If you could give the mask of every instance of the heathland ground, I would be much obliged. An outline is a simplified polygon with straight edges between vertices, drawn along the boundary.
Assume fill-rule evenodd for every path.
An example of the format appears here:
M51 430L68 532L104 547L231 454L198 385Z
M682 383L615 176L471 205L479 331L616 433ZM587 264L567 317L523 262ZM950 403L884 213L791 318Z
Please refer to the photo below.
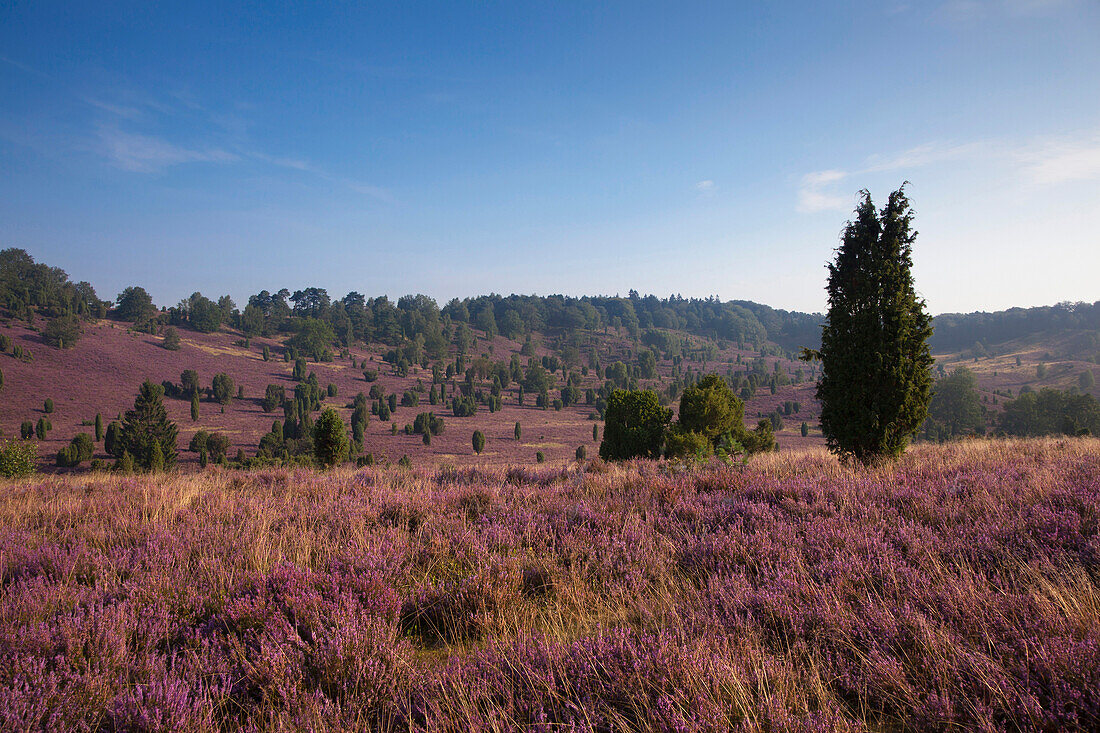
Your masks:
M917 446L894 465L846 468L822 450L756 455L743 470L718 464L693 468L662 463L336 469L328 473L282 469L129 476L101 473L43 476L0 484L0 727L11 730L629 730L1096 730L1100 718L1100 444L1092 437Z

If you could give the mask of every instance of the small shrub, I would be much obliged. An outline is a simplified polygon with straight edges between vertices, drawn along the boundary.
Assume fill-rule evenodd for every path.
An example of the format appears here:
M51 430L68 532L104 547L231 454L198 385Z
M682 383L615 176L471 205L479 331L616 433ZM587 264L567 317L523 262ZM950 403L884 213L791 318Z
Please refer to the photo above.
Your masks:
M37 446L32 442L24 440L22 441L6 441L0 445L0 476L7 478L21 478L31 475L36 471L37 459Z
M92 437L86 433L79 433L72 438L70 445L76 448L79 461L90 460L94 453L94 443Z
M536 451L536 462L539 463L543 463L545 460L545 456L543 452L542 451L538 451L537 453Z
M230 447L230 440L228 436L222 433L216 432L212 432L207 436L204 447L212 460L220 463L226 458Z
M69 468L78 466L80 462L78 449L74 445L70 444L59 450L56 456L56 465L60 467Z
M122 426L119 421L112 421L107 427L104 436L104 449L107 454L119 458L120 452Z
M44 403L44 412L47 414L51 414L55 411L55 406L53 400L49 398L47 398Z
M180 350L181 346L181 341L178 331L175 327L169 326L165 331L161 345L164 349L172 351Z
M200 453L206 450L206 445L211 433L204 430L198 430L193 436L190 441L188 449L190 452Z
M212 391L215 401L224 406L230 404L234 390L234 382L226 373L220 373L214 376L212 383Z

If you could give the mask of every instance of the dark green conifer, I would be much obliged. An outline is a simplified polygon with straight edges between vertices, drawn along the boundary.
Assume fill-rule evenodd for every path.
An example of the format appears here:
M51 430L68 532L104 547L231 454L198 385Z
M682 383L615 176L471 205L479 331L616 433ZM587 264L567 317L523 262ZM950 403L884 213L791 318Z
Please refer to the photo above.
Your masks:
M902 454L910 436L925 420L932 387L932 360L927 342L932 332L931 319L915 291L911 268L911 249L917 233L911 229L912 213L903 187L892 193L886 206L877 213L868 192L863 190L854 221L848 222L834 263L829 265L827 324L823 328L820 352L805 355L821 357L822 373L816 392L822 407L821 424L829 449L845 459L851 458L866 463Z
M146 380L142 385L133 410L128 410L123 421L119 441L124 452L130 455L135 466L150 471L169 469L174 466L177 456L177 427L168 417L163 402L163 387Z

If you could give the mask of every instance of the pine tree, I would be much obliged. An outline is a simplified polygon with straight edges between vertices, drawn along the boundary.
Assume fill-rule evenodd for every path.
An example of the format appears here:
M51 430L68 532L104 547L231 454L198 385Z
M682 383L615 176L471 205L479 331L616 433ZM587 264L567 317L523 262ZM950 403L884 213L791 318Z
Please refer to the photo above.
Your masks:
M154 465L159 463L162 469L169 469L174 466L177 456L177 426L169 420L163 402L163 387L146 380L142 385L133 410L127 411L123 421L119 440L122 450L130 455L135 466L145 470L155 470Z
M913 215L903 187L891 194L888 204L877 214L868 192L862 190L855 220L847 224L835 262L829 265L827 324L823 327L820 352L805 355L821 357L822 371L816 394L822 406L821 425L829 449L843 458L868 463L902 454L909 437L925 420L932 387L932 360L927 342L932 332L931 317L925 312L924 301L916 295L911 270L911 249L917 233L910 228Z

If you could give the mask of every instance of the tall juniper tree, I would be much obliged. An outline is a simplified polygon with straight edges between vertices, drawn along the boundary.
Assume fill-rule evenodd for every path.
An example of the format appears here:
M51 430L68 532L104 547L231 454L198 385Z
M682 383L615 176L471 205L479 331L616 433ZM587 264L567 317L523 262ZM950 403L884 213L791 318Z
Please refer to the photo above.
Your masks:
M927 342L932 333L931 319L913 286L911 250L917 234L911 227L913 214L903 186L891 194L887 205L877 212L867 191L862 191L855 219L847 224L835 261L829 267L827 323L823 326L820 352L813 354L822 360L822 372L816 394L821 404L821 424L829 449L843 458L867 463L899 455L925 418L932 388L932 359Z

